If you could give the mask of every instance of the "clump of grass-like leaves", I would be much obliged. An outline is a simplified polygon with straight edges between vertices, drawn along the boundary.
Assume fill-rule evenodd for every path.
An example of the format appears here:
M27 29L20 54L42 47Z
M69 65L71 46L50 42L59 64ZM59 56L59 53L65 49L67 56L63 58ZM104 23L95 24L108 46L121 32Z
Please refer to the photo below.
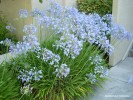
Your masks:
M15 76L19 75L19 71L25 69L23 70L28 70L34 68L32 67L36 67L37 70L42 70L42 74L43 78L38 81L33 81L28 82L33 89L31 94L34 98L38 99L51 100L66 100L79 99L82 97L87 95L87 93L93 93L93 86L96 85L101 85L98 83L102 81L106 78L101 77L103 76L101 75L106 73L99 72L94 79L89 79L89 75L87 78L87 74L93 73L92 74L92 75L95 74L96 70L95 68L102 65L105 70L107 69L107 65L103 59L102 60L103 55L97 47L88 43L84 43L83 49L78 57L74 59L68 58L70 57L65 56L61 50L54 50L57 49L52 46L55 41L53 37L52 40L45 41L42 45L42 48L46 48L50 50L55 54L59 54L61 59L59 63L59 65L63 64L64 62L70 68L70 72L68 76L66 77L60 77L60 78L56 76L57 74L55 73L56 67L50 65L49 62L43 62L45 61L41 58L37 58L37 53L32 52L28 52L24 55L17 56L17 57L10 61L10 63L7 67L14 72ZM95 56L99 56L101 60L97 67L94 62L94 64L93 64L91 59L89 58L92 57L97 57ZM24 97L27 95L23 96Z
M6 68L8 67L4 65L7 65L2 63L0 66L0 100L11 100L15 98L18 98L20 94L19 92L20 88L20 86L19 82L18 82L16 77L14 77L13 73Z

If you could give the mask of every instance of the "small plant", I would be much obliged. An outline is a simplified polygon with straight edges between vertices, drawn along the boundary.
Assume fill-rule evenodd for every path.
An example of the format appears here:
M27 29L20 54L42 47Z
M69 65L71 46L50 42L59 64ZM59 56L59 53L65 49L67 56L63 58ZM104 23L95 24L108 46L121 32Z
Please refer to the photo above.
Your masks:
M111 14L112 12L112 4L113 0L77 0L77 6L79 10L79 11L84 12L87 14L92 13L97 13L102 16L107 14Z
M11 54L16 54L16 57L3 65L6 68L11 71L14 77L21 83L20 86L21 86L19 94L21 95L20 100L28 100L33 99L40 100L44 99L45 100L78 100L85 96L89 93L93 93L93 89L94 85L100 86L100 82L105 80L108 75L108 65L103 58L106 53L110 55L113 51L113 45L109 43L108 35L112 36L115 40L124 39L131 39L131 34L124 29L124 28L113 22L111 15L106 15L101 17L97 14L93 14L87 15L83 13L78 12L78 10L74 8L65 8L55 3L50 2L50 7L44 12L38 9L36 9L29 13L25 10L20 10L20 18L26 19L28 16L32 17L36 24L25 25L23 29L24 34L22 41L15 44L11 44L9 49ZM36 36L36 34L39 30L40 36L41 36L44 28L51 30L51 34L43 42L41 37L40 42Z

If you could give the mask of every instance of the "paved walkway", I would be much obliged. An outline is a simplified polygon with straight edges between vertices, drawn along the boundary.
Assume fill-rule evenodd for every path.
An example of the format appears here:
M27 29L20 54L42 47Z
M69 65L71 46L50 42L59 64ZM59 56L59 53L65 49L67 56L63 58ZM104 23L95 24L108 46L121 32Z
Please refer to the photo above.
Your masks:
M91 100L133 100L133 84L129 84L128 82L129 78L133 75L133 57L129 57L127 58L122 62L118 64L114 67L111 68L109 75L109 79L104 83L102 83L103 88L96 87L95 92L94 90L95 95L92 95L90 99ZM90 100L87 98L87 97L83 99L85 100Z

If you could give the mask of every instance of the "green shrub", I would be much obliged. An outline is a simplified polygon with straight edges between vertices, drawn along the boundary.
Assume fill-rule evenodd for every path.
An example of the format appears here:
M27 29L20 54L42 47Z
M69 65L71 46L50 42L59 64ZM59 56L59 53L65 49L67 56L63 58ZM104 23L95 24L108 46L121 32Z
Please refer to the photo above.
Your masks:
M102 16L106 14L111 14L112 12L112 0L77 0L77 6L79 10L79 11L84 12L87 14L92 13L97 13Z

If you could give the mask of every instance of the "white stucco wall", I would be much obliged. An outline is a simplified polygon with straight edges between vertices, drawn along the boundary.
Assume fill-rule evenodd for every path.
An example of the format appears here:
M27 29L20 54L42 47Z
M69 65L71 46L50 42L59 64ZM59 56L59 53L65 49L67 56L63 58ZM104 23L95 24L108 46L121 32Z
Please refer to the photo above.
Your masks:
M132 12L133 6L133 0L113 0L113 15L116 22L124 26L129 32L133 33L133 10ZM127 57L129 49L131 48L129 48L131 45L131 41L121 41L115 46L115 50L112 56L110 56L110 65L114 66L116 64L121 61L126 57Z
M65 6L70 7L76 7L76 1L78 0L64 0L65 2Z

